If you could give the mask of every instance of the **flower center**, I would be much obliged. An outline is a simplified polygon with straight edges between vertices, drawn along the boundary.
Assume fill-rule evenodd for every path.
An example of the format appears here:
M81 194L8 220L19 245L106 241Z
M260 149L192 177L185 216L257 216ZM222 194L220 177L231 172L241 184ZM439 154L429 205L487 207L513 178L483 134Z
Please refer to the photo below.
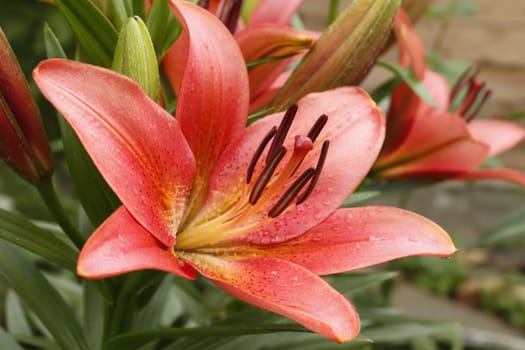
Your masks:
M192 227L188 227L177 235L175 250L208 247L218 242L239 237L255 229L270 220L279 216L287 210L303 203L312 193L318 181L325 162L329 146L329 140L323 141L316 165L308 168L297 175L298 169L305 158L314 148L314 144L329 118L323 114L318 118L306 135L295 135L292 152L285 164L282 164L288 149L283 145L289 133L290 128L298 110L298 106L294 103L286 112L280 124L271 128L255 151L247 169L246 178L247 193L227 211L216 217ZM256 176L256 169L266 148L268 150L260 170ZM296 178L291 181L292 176Z
M487 88L485 82L476 79L477 69L470 67L472 68L467 69L458 80L451 92L450 99L451 104L457 100L459 100L459 106L453 111L462 117L466 121L468 122L475 118L486 101L491 94L491 90ZM464 95L458 97L463 91Z

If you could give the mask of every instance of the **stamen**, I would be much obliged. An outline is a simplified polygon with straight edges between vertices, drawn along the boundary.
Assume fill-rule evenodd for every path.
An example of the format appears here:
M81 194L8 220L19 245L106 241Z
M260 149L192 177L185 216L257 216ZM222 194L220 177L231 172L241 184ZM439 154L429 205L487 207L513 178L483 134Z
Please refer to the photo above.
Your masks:
M453 102L459 93L465 86L465 85L469 83L474 79L478 72L478 68L475 66L469 66L462 74L457 81L452 90L450 94L450 97L449 102Z
M318 161L315 169L315 173L309 185L305 191L298 198L296 204L298 205L302 203L310 196L314 189L318 181L323 167L325 162L329 146L329 140L325 140L322 145L322 147Z
M251 181L255 167L262 153L271 139L275 136L277 129L275 125L267 134L263 139L261 143L256 150L252 158L248 167L247 174L247 183L248 185Z
M485 103L490 96L492 92L491 90L487 89L485 89L482 93L481 97L477 99L479 100L479 101L476 106L472 109L466 112L463 116L464 120L468 122L472 120L473 120Z
M271 159L270 163L267 163L261 174L260 174L255 183L249 197L249 203L253 205L257 203L263 192L266 186L270 180L278 165L281 161L286 153L286 148L281 146L277 152L277 154Z
M314 175L316 171L312 168L309 168L298 177L290 187L271 209L268 214L270 218L274 218L280 215L289 205L300 191L306 184Z
M271 145L266 159L266 163L269 163L270 161L275 155L282 146L285 139L298 109L298 104L292 104L287 110L278 128L274 139Z
M478 81L473 79L469 82L469 86L467 94L460 106L456 109L455 113L457 113L462 116L471 108L477 99L478 95L484 90L485 86L485 82Z
M328 119L328 117L326 114L322 114L316 121L315 123L310 130L307 135L311 140L313 142L314 142L326 124Z

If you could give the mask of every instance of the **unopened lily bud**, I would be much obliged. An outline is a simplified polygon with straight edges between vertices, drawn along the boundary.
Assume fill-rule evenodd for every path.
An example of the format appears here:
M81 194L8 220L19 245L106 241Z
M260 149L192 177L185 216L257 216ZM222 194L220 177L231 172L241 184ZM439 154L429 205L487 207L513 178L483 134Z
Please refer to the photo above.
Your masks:
M31 183L38 184L51 175L53 171L53 165L51 151L37 105L34 100L28 83L3 31L0 28L0 153L0 157L22 177Z
M361 82L376 61L389 34L396 14L401 4L401 0L354 0L323 33L314 46L295 69L284 86L271 104L274 109L281 110L286 108L290 103L311 92L322 91L345 85L355 85Z
M157 100L159 93L160 81L158 68L158 64L154 47L146 25L139 17L135 16L128 19L121 29L113 60L113 70L128 76L140 84L148 96L154 100Z

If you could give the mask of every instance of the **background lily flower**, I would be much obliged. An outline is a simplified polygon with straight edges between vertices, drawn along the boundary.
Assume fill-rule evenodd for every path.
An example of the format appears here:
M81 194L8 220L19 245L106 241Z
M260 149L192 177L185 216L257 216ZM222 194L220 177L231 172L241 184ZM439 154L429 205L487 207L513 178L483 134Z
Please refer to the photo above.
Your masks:
M480 108L489 96L489 92L481 81L477 80L474 72L467 72L451 90L444 77L428 69L425 64L425 49L421 40L414 31L406 14L400 10L396 19L394 28L400 49L400 65L407 67L411 67L413 74L419 78L430 93L436 105L432 107L425 102L404 83L394 90L387 118L387 127L384 147L372 169L373 175L382 178L465 179L498 179L525 186L525 174L512 169L502 168L478 168L488 157L497 155L513 147L525 137L525 130L518 125L508 121L488 119L474 119ZM451 106L462 90L467 90L455 111Z
M38 184L49 177L53 171L53 162L50 148L38 108L34 100L28 83L12 49L3 31L0 28L0 77L0 157L23 178L34 184Z
M44 94L63 114L75 130L100 171L123 203L93 234L81 251L77 268L79 275L89 278L103 278L141 269L158 269L191 279L200 273L234 296L246 302L291 318L313 331L336 341L352 340L360 330L358 316L351 303L318 276L350 270L409 255L448 256L456 251L447 233L435 224L415 214L395 208L379 207L337 209L359 184L367 173L380 149L384 134L383 115L366 93L357 88L344 88L306 96L284 113L271 115L247 127L248 83L246 71L237 69L243 60L237 45L224 26L211 14L188 2L177 2L172 4L185 30L177 45L184 45L186 62L182 75L175 119L150 99L135 82L110 70L66 60L49 60L39 65L33 75Z

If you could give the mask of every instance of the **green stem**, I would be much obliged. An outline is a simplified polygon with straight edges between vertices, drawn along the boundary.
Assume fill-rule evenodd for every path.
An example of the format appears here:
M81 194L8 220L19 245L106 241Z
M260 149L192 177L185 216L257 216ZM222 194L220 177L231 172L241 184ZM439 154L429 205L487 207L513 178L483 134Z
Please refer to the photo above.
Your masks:
M330 3L329 13L328 20L328 25L329 25L337 18L339 11L340 0L331 0Z
M35 186L46 205L61 228L74 244L80 249L83 245L85 241L85 237L71 222L67 216L54 188L51 178L50 178Z

